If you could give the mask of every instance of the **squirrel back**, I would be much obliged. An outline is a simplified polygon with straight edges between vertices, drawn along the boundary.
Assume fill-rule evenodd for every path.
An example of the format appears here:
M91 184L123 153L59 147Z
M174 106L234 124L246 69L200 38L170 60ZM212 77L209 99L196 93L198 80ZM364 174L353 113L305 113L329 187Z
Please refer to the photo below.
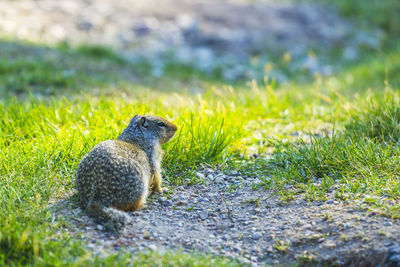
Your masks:
M136 210L142 208L150 191L162 192L161 183L161 170L160 165L162 157L161 144L165 143L173 136L177 129L175 125L163 118L156 116L144 116L134 115L128 126L116 140L107 140L96 145L80 162L76 174L76 186L81 206L100 222L110 229L119 230L129 220L128 216L119 210L127 211Z

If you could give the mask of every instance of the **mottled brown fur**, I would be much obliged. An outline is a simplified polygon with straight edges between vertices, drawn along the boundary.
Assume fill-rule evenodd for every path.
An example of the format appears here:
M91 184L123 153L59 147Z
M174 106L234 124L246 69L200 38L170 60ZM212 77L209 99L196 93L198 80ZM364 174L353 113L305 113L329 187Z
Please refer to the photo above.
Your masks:
M135 115L128 126L116 140L108 140L100 143L96 146L81 160L76 173L76 186L81 206L100 222L114 230L118 230L130 219L121 211L132 211L142 208L145 204L149 191L160 192L164 191L161 186L162 181L160 164L162 159L162 153L161 144L168 142L177 130L176 126L165 119L155 116L143 116Z

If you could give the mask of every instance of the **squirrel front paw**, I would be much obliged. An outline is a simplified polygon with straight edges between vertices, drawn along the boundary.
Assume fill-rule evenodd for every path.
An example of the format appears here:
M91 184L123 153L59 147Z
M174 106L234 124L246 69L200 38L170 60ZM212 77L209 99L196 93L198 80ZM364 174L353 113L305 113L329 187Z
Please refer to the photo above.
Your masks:
M169 188L163 187L157 187L159 188L154 188L153 191L158 193L162 193L169 190L167 189Z

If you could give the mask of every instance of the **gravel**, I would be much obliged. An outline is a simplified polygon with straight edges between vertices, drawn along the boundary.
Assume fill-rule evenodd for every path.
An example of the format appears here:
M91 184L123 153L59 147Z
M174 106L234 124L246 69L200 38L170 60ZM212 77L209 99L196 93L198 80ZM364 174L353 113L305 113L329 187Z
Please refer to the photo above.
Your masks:
M378 216L362 210L353 204L336 200L332 203L305 202L300 194L288 204L283 204L281 200L271 192L253 189L244 183L233 190L231 186L239 173L234 176L215 171L210 175L210 170L202 170L204 177L223 177L226 182L220 183L206 179L203 183L187 186L172 186L168 192L162 195L153 195L149 198L147 207L142 210L128 213L132 220L120 234L113 234L100 227L83 211L73 201L65 200L54 203L53 213L69 221L68 232L84 240L88 248L99 255L104 255L121 249L132 253L148 249L161 252L167 250L181 249L185 252L195 251L236 258L243 262L256 266L268 264L290 264L297 261L310 260L324 264L364 266L362 265L399 266L399 254L400 227L398 221ZM243 180L259 183L257 179L241 176Z

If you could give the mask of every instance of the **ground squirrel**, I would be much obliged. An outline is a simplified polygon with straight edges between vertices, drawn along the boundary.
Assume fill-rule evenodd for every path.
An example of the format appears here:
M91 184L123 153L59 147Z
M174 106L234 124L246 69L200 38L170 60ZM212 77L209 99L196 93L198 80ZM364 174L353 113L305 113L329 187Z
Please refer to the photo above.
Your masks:
M96 145L80 162L76 174L76 186L80 204L86 210L101 223L111 230L120 230L129 219L126 213L120 211L130 211L140 209L145 204L149 191L162 192L160 166L162 155L161 146L172 138L177 129L175 125L163 118L156 116L146 116L134 115L128 126L116 140L107 140Z

